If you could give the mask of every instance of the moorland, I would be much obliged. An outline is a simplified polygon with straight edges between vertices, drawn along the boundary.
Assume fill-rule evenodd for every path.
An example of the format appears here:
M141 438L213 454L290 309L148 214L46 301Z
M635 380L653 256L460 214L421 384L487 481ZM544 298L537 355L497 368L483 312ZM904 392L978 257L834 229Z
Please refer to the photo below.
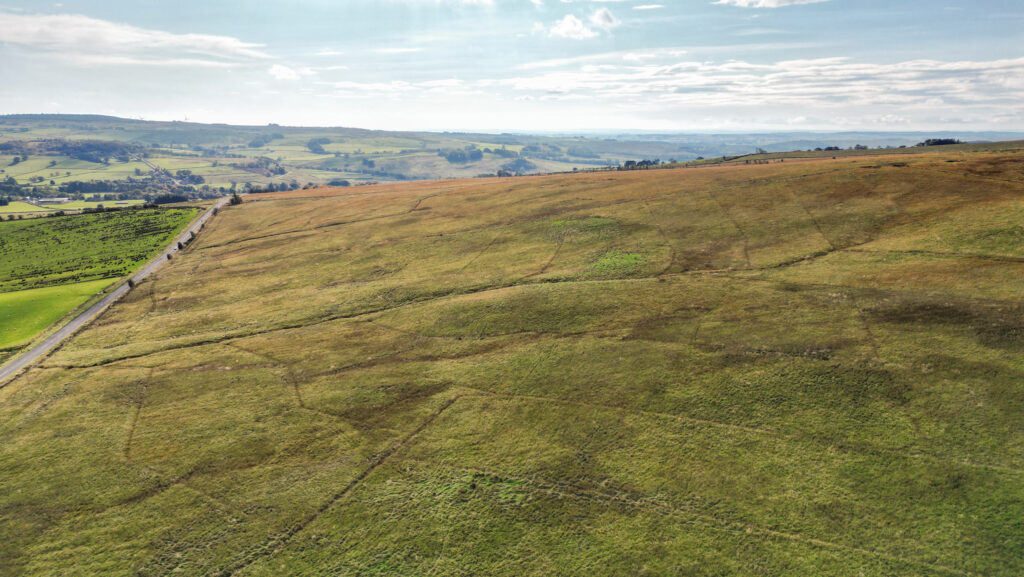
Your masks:
M771 159L707 167L387 184L252 194L222 213L191 246L45 361L0 389L0 573L7 575L235 575L1020 575L1024 561L1024 143L890 155Z

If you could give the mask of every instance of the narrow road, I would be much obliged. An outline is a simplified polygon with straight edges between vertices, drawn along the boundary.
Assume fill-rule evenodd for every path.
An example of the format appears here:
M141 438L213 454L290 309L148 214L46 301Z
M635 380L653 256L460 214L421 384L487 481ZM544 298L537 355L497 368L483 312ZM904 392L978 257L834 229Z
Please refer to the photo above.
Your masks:
M9 379L48 354L56 347L130 291L127 281L125 282L37 345L20 355L6 365L0 368L0 388ZM168 260L167 256L178 252L178 242L184 243L192 233L198 233L199 230L213 214L214 210L223 207L230 199L225 196L189 226L164 250L130 278L137 284L149 276Z
M147 159L140 155L132 157L132 159L139 161L145 164L158 176L162 175L166 178L170 180L175 186L180 186L180 182L176 179L170 176L170 174L164 171L160 168L152 163Z

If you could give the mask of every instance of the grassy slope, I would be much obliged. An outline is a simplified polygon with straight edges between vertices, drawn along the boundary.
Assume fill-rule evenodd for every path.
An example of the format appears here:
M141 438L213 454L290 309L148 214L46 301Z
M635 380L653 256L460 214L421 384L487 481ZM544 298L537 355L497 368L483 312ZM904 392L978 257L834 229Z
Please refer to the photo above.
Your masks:
M262 195L224 211L198 243L38 368L0 390L0 501L0 574L79 574L402 575L680 574L693 575L1019 575L1024 569L1024 329L1023 156L1017 151L993 154L900 156L900 167L847 159L768 165L411 184Z
M20 291L0 293L0 350L16 348L25 345L39 333L64 317L67 312L76 308L110 284L110 278L92 281Z
M169 242L196 214L194 209L157 210L151 209L113 212L21 221L7 221L0 223L0 292L29 289L88 280L105 279L122 276L141 264Z

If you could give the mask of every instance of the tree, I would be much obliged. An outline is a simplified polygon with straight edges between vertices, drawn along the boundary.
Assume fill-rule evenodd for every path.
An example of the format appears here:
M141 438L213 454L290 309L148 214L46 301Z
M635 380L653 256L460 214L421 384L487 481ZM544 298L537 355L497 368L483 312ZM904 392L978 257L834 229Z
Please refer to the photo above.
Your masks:
M232 205L238 205L242 204L243 200L242 199L237 193L233 193L231 198L229 202L231 206Z
M326 138L315 138L310 140L307 144L308 149L315 154L327 154L327 151L323 147L323 145L331 143L330 139Z
M917 144L916 147L941 146L959 144L962 142L958 139L952 138L947 138L943 139L928 139L923 142Z

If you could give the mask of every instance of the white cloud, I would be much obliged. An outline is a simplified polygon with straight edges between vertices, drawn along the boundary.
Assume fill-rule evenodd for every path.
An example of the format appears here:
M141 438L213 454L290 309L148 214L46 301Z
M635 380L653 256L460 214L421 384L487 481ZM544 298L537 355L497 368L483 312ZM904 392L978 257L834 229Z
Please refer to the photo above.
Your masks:
M613 15L609 9L605 8L600 8L591 15L590 22L594 27L599 28L607 32L619 26L622 23Z
M660 4L646 4L642 5L637 5L633 7L633 10L652 10L664 8L664 5Z
M559 37L577 40L587 39L597 36L597 33L584 25L584 23L575 16L570 14L555 23L549 31L549 36L554 37Z
M653 53L632 58L630 53L610 53L603 59L566 59L541 63L550 69L540 73L501 80L501 84L521 94L530 94L543 98L583 98L622 103L630 102L653 106L704 108L750 107L779 109L788 107L794 110L859 108L881 111L875 116L889 123L895 122L893 115L908 119L914 110L961 110L982 107L1006 110L1019 109L1024 101L1024 58L982 62L917 60L890 64L855 62L845 58L830 58L784 61L766 65L734 60L719 63L675 60L663 54Z
M387 54L401 54L414 53L422 51L424 49L417 47L396 47L392 48L381 48L373 50L378 53Z
M275 64L269 68L268 73L275 78L279 80L296 80L301 77L299 73L289 67L278 64Z
M297 80L304 76L315 74L314 70L307 68L294 68L279 64L274 64L268 69L268 73L276 79L279 80Z
M0 43L21 45L83 63L104 64L125 64L148 63L156 65L169 65L202 61L211 66L233 61L269 58L260 44L246 42L233 37L193 33L179 34L137 27L80 15L57 14L53 15L33 14L14 14L0 11Z
M824 2L829 0L717 0L714 4L735 6L747 8L777 8L787 6L808 4Z
M652 58L661 58L665 59L678 58L687 54L687 50L676 47L669 47L646 51L642 53L633 51L622 51L583 55L575 57L543 60L525 63L516 66L515 68L523 70L564 67L572 65L604 61L605 64L616 61L634 61Z

